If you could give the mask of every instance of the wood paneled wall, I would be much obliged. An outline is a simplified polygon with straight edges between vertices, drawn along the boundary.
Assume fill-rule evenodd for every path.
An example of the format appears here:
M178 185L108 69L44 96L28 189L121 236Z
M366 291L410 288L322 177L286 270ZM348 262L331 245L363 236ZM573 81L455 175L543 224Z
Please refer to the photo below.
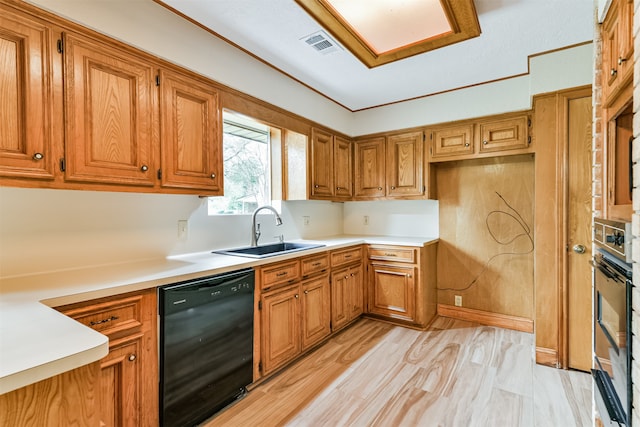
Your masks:
M440 211L440 239L438 247L438 303L454 306L454 295L462 295L462 307L531 319L534 317L534 239L533 233L534 203L534 159L532 155L522 155L438 164L436 172L437 189Z

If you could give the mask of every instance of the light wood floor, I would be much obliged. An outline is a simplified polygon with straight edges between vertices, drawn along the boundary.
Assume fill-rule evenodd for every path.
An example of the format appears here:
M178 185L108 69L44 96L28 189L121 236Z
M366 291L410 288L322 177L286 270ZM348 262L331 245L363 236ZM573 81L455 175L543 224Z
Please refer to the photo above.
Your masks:
M591 426L591 376L585 373L560 370L534 364L534 335L445 318L437 318L428 332L417 331L367 319L360 320L316 350L249 392L247 396L207 422L203 426L463 426Z

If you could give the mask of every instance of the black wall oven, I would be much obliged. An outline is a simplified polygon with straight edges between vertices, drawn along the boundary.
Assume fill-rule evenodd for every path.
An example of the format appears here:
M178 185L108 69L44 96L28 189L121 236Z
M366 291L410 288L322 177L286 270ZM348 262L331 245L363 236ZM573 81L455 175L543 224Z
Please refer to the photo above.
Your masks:
M593 261L594 269L594 366L592 373L596 387L594 395L599 413L604 425L630 425L632 405L631 360L631 315L632 277L630 236L630 224L596 218L594 222L594 241L596 248Z

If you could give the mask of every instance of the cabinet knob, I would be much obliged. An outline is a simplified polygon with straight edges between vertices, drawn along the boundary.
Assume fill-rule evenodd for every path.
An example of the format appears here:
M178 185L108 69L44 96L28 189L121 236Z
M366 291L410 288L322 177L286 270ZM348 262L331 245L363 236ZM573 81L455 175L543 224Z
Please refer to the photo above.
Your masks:
M408 273L406 276L407 278L411 278L412 276L412 275Z
M308 289L307 291L306 289L304 292L305 295L309 293Z
M336 187L336 190L342 190L342 188L340 187Z
M464 145L465 147L469 147L470 145L469 141L468 143L467 141Z
M483 145L487 145L488 143L488 141L487 140L483 140Z
M627 59L622 57L619 57L618 60L618 65L622 65L623 63L627 61Z
M216 178L216 174L214 173L211 174L211 179L215 179Z
M617 70L615 68L611 68L610 74L612 75L610 76L615 76L617 74Z
M314 185L314 188L319 188L319 185L315 184L317 185Z
M131 354L128 356L128 360L132 362L136 360L136 358L137 358L135 354Z
M144 172L148 171L148 166L146 165L142 165L140 169L142 169L140 170Z
M378 187L378 190L382 190L382 187Z
M395 186L391 186L391 189L394 190L397 188Z
M295 298L298 299L299 297L299 295L297 294L295 294Z
M36 160L41 160L45 157L44 156L43 154L38 152L33 155L33 159Z

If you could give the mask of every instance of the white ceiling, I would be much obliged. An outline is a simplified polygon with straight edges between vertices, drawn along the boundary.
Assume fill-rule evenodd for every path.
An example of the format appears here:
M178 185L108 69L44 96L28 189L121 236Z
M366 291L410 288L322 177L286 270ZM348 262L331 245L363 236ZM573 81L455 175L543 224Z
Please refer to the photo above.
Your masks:
M510 77L528 72L528 56L593 40L594 22L594 0L474 0L482 33L479 37L392 63L369 69L347 50L341 49L326 55L317 52L300 39L323 28L293 0L163 0L163 2L311 88L347 108L354 111Z

